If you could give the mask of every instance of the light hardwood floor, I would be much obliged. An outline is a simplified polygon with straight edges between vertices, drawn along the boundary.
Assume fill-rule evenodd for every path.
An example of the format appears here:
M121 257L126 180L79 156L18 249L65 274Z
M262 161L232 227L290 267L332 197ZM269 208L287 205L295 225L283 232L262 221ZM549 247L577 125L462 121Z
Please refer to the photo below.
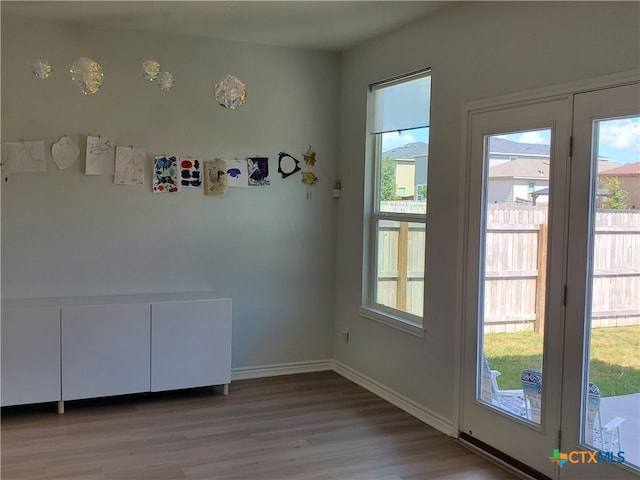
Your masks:
M333 372L322 372L233 382L228 397L206 389L66 403L66 414L56 415L55 405L5 408L2 412L2 480L27 479L93 480L97 479L146 480L206 479L211 480L361 479L366 480L435 479L510 479L516 477L385 401Z

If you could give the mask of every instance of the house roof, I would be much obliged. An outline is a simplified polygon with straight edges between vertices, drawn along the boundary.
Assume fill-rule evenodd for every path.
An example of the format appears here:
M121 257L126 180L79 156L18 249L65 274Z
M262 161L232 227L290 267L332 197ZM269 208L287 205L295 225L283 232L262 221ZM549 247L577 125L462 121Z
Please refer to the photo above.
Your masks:
M549 156L550 145L540 144L520 143L497 137L491 137L489 147L490 153L520 155L528 155ZM428 148L428 144L424 142L414 142L383 152L383 158L400 159L410 159L420 155L427 155Z
M412 159L416 156L427 155L428 149L428 144L424 142L414 142L383 152L383 158L398 159Z
M627 164L606 170L602 175L616 176L631 175L631 176L636 175L640 175L640 162L633 163Z
M536 179L549 179L549 169L550 163L548 158L542 159L518 159L502 163L490 168L489 173L489 178L514 178L531 180ZM621 163L612 162L605 160L598 160L598 173L606 172L610 172L615 169L616 170L621 167Z
M490 168L489 173L489 178L511 178L534 179L549 179L549 165L550 163L548 159L518 159L502 163Z
M489 146L489 152L493 153L521 155L540 155L549 156L550 149L549 145L542 144L520 143L498 137L490 137Z

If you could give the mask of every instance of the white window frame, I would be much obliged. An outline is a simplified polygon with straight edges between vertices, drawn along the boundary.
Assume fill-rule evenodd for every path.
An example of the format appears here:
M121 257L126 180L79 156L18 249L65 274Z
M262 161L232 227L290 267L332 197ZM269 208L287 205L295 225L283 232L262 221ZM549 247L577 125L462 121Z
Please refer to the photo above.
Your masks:
M416 336L423 338L425 330L426 296L426 288L423 297L423 313L421 317L404 311L381 304L376 302L378 244L378 221L385 220L425 224L425 240L427 229L427 214L420 214L389 212L380 212L380 198L382 151L382 133L371 133L372 129L368 129L367 135L368 139L367 177L372 183L370 187L371 194L369 203L365 207L365 245L363 263L363 301L360 310L360 315L364 317ZM431 69L425 69L420 71L375 84L370 87L369 107L372 107L374 86L397 84L431 75ZM426 284L426 243L425 246L425 265L423 269ZM372 108L369 108L369 120Z

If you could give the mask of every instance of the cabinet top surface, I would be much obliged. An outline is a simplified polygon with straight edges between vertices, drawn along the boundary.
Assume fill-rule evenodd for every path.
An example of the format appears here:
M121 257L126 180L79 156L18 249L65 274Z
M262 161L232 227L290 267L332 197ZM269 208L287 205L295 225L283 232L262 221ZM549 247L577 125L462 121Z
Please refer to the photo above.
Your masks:
M25 299L2 299L2 307L57 307L90 305L106 305L136 303L155 303L185 301L210 300L222 299L222 297L214 292L183 292L179 293L171 293L128 295L98 296Z

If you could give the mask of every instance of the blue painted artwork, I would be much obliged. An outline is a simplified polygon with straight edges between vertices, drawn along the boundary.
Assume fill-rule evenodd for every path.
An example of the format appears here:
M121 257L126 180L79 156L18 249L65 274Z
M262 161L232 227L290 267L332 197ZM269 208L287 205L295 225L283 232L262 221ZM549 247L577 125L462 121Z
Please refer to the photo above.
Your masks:
M176 192L179 190L178 183L178 162L176 156L161 156L155 158L154 162L153 181L153 193L168 192Z

